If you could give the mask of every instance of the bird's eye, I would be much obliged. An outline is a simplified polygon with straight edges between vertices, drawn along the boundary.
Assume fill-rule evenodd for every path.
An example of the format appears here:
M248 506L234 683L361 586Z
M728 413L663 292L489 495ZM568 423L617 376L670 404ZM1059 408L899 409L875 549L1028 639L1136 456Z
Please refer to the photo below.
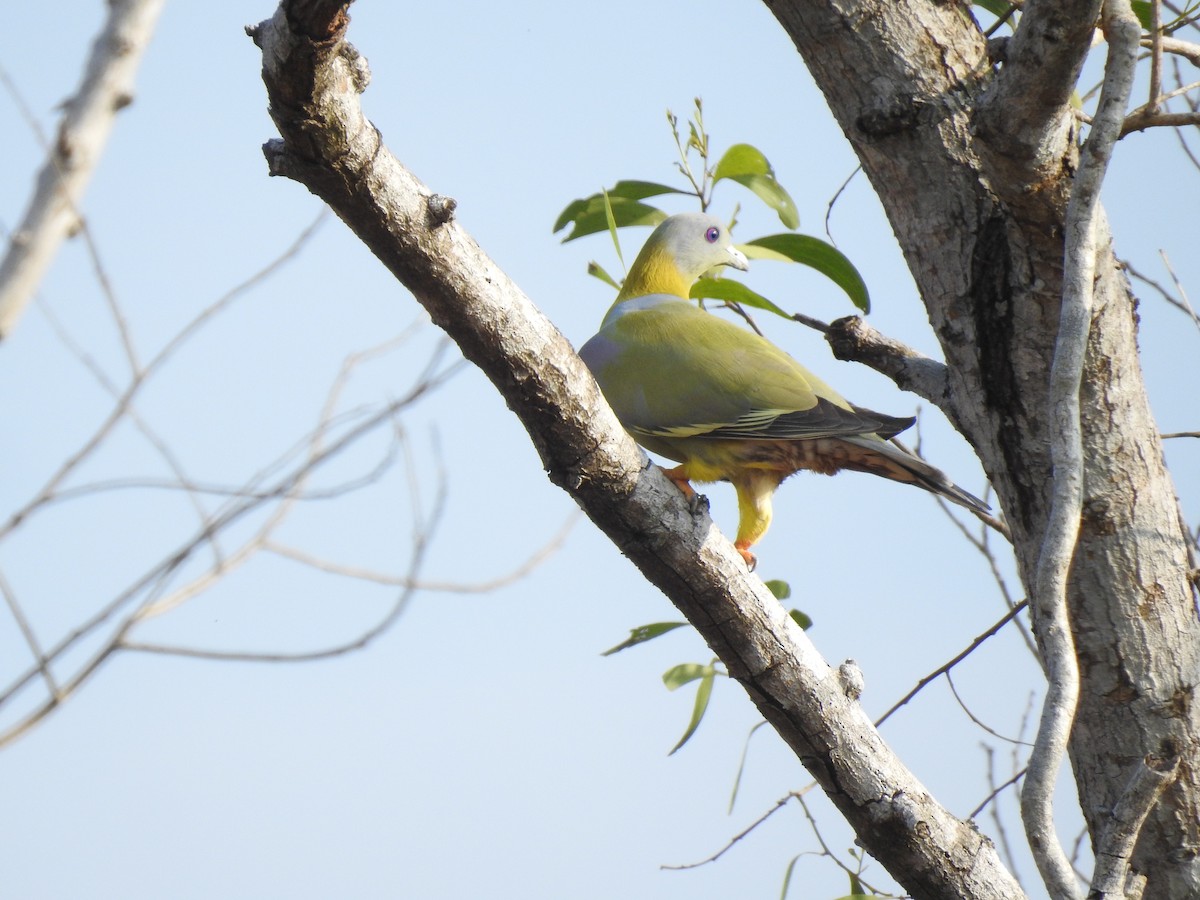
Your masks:
M708 229L705 234L706 240L710 243L716 243L721 235L720 229L714 226Z

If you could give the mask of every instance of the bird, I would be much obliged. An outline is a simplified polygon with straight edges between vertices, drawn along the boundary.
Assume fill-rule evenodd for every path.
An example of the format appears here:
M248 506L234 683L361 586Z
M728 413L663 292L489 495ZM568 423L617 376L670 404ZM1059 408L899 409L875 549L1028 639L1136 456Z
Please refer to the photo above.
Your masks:
M890 440L916 420L891 416L854 405L771 341L744 327L701 308L688 297L691 287L702 274L721 266L747 271L748 258L732 244L729 231L720 220L701 212L669 216L657 226L639 252L598 332L578 351L624 429L645 449L678 464L663 471L689 499L696 495L690 483L730 482L736 491L739 519L734 547L752 571L758 562L751 550L771 526L773 493L786 478L802 469L830 475L843 470L860 471L917 486L973 511L987 513L988 505L955 485L943 472Z

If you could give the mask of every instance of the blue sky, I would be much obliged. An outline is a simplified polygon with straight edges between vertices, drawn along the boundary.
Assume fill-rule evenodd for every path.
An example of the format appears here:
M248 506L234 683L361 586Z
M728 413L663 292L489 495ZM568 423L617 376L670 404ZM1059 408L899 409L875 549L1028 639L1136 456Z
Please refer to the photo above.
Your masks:
M744 742L759 717L736 685L718 683L710 713L689 745L668 758L691 713L691 691L666 692L659 677L672 664L712 658L696 635L682 631L609 659L599 655L637 625L679 616L585 520L576 521L563 547L525 579L483 595L418 590L394 627L363 651L298 666L121 654L40 727L0 753L0 865L11 897L547 897L777 897L788 861L819 846L798 807L787 807L716 863L681 873L660 866L705 859L808 776L766 729L754 736L735 811L725 811ZM561 245L549 228L568 201L625 177L671 182L674 152L663 111L686 115L698 94L716 147L746 140L764 150L799 206L804 233L821 234L826 205L856 162L789 41L762 4L623 2L569 9L558 4L387 4L355 3L350 38L370 62L373 80L362 102L394 153L435 191L457 198L460 222L577 346L595 330L612 292L583 272L589 258L620 271L606 237ZM169 4L83 207L141 356L148 359L188 319L285 250L321 209L295 182L268 178L259 146L273 136L255 49L241 29L273 8ZM405 394L440 340L415 303L334 217L327 217L301 254L202 330L140 395L137 407L195 480L238 485L311 429L344 357L413 330L401 348L358 369L339 403L344 411ZM778 493L775 525L759 549L763 577L788 579L827 660L857 659L866 676L865 707L877 715L1005 612L987 566L926 494L852 473L835 479L797 476ZM349 565L402 574L410 564L414 493L427 514L444 471L445 504L419 577L471 585L507 573L555 536L574 513L571 500L546 480L530 441L483 376L467 368L402 416L407 460L365 491L299 506L279 539ZM195 513L178 493L139 490L94 494L40 513L0 547L0 566L44 644L51 644L195 531ZM137 633L141 639L220 649L298 652L352 639L394 604L396 588L349 581L264 555ZM35 307L0 349L4 516L24 502L109 411L104 393ZM1163 281L1160 247L1196 294L1195 179L1169 133L1147 133L1123 141L1104 195L1120 253ZM1010 748L973 725L939 681L882 731L942 804L964 815L987 794L984 742L995 744L1001 779L1011 772ZM0 40L0 61L49 133L58 103L73 90L104 5L71 3L70 15L35 3L12 11ZM856 177L832 211L831 234L868 280L875 327L934 356L938 350L898 250L865 178ZM1150 396L1163 431L1195 430L1200 335L1178 311L1143 290L1141 341ZM1011 628L956 670L955 683L970 708L1000 734L1016 735L1041 676ZM113 378L124 372L119 342L81 242L68 243L45 281L41 299ZM784 322L763 322L771 337L860 404L901 416L922 404L870 370L834 361L818 334ZM744 280L785 307L827 320L853 311L834 285L800 268L759 262ZM0 95L7 147L0 220L7 231L19 220L41 152L7 95ZM127 426L70 483L165 474L161 458ZM976 494L983 476L965 444L929 407L921 408L924 453ZM837 897L847 880L827 859L801 857L790 897ZM320 472L315 484L328 487L370 468L388 448L382 433ZM1192 522L1200 493L1196 447L1176 440L1166 453ZM772 214L728 184L714 198L718 216L743 202L743 237L780 230ZM0 615L0 672L5 683L30 663L12 619ZM826 802L811 796L824 838L844 859L853 839ZM715 521L730 532L737 517L731 491L709 489ZM1076 829L1069 784L1060 796L1064 837ZM1020 826L1006 802L1006 829L1019 845ZM645 233L625 237L628 260ZM95 644L67 658L67 673ZM890 884L874 863L867 880Z

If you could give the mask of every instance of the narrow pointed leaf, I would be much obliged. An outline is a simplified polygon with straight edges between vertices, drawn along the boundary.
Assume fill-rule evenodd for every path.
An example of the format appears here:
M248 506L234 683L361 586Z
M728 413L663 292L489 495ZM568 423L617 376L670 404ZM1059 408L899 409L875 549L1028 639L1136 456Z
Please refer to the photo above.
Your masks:
M658 183L636 180L621 180L608 190L609 197L618 197L631 200L640 200L669 193L684 194L689 192L670 186Z
M749 749L750 740L759 729L768 723L765 721L761 721L751 728L746 738L735 778L728 809L728 814L732 813L738 794L742 777L744 771Z
M609 275L605 269L597 263L593 261L588 263L587 270L588 274L608 284L617 290L621 289L619 283Z
M745 252L758 254L759 249L778 255L774 258L783 258L809 266L827 276L845 292L856 307L865 313L870 311L870 298L864 280L848 258L833 246L819 239L810 236L797 234L776 234L753 240L744 245Z
M750 289L743 283L730 279L700 278L691 288L690 293L691 299L715 299L769 311L785 318L792 318L789 314L768 299Z
M611 199L607 192L602 192L604 209L607 229L613 242L618 259L621 263L623 270L628 268L625 266L617 232L617 227L611 204Z
M687 622L661 622L641 626L631 629L629 638L617 645L603 652L601 656L608 656L628 648L655 638L678 628L686 626Z
M668 689L673 691L693 681L704 677L711 672L715 671L711 665L707 665L691 663L692 664L680 664L673 667L663 674L662 678L665 685Z
M686 731L679 741L672 749L668 755L672 755L684 745L696 731L706 711L710 699L715 678L715 672L710 665L707 673L702 677L698 686L691 720Z
M785 871L785 875L780 896L780 900L786 900L787 894L790 886L790 882L796 865L801 856L797 855L792 858L788 864Z
M563 243L607 230L608 224L603 195L597 194L584 200L578 200L569 205L556 224L554 231L558 232L569 224L573 225L571 231L562 239ZM653 226L667 218L667 213L639 201L611 195L609 203L617 227L623 227L640 225Z
M607 191L615 211L620 207L625 206L630 210L643 209L648 210L654 208L637 202L655 196L671 193L689 193L680 189L658 183L634 180L620 180ZM590 196L574 200L563 210L552 228L554 234L574 222L579 228L581 216L586 222L592 221L597 213L602 213L602 193L597 193ZM618 213L618 224L658 224L646 222L626 223L621 222L621 217L631 213ZM587 233L595 233L589 230L577 235L574 231L567 239L573 239Z

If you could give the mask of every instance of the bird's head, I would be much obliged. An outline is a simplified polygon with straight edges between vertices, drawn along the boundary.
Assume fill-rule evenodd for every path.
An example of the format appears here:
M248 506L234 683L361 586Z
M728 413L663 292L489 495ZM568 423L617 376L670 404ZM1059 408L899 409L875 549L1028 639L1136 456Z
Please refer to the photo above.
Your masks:
M704 273L718 266L729 266L744 271L748 269L747 258L732 245L728 229L714 217L700 213L688 213L668 217L653 231L632 266L619 295L619 300L656 293L668 293L687 298L691 285Z

